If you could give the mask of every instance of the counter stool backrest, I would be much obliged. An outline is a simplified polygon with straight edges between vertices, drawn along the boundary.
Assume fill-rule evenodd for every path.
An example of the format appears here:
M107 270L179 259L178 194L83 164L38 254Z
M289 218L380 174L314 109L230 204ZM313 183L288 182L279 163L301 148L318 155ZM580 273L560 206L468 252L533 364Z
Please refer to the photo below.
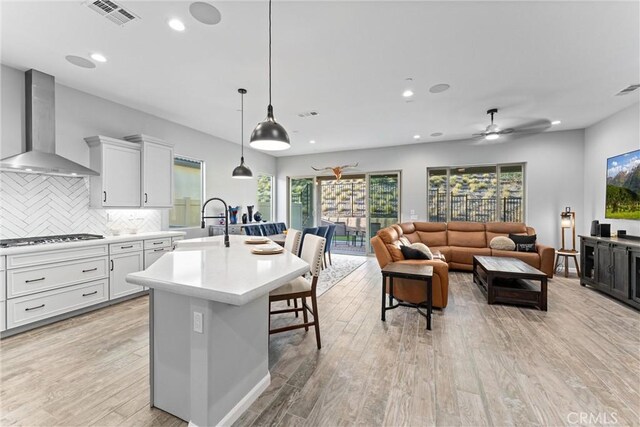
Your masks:
M315 235L308 234L305 239L306 244L302 248L300 257L310 265L310 271L313 277L318 277L321 270L322 262L326 240L325 238Z
M299 249L302 232L298 230L294 229L289 229L286 236L284 245L284 249L294 254L299 254Z
M305 238L308 234L313 235L317 233L317 227L308 227L303 229L300 242L299 255L300 255L304 244Z

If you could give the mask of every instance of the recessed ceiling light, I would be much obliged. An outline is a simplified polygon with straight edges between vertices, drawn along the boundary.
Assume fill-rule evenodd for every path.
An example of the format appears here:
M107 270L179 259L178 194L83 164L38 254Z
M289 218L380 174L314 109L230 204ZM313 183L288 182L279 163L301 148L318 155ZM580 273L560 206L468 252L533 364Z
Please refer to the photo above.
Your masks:
M431 87L429 90L432 93L440 93L445 91L449 89L450 87L450 85L442 83L441 84L437 84Z
M430 136L434 137L438 137L443 135L443 133L441 132L434 132L436 133L432 133Z
M218 24L221 20L221 13L217 8L210 4L203 2L195 2L190 5L189 10L191 14L195 19L204 24L209 25L213 25Z
M554 120L556 121L552 121L551 124L553 125L557 125L561 124L561 121L559 120Z
M28 168L26 168L25 171L30 172L32 172L32 169Z
M418 134L417 134L412 137L416 140L418 140L422 137Z
M73 172L70 174L73 176L77 176L77 173Z
M314 140L310 140L309 142L310 144L314 144L317 142Z
M408 98L413 96L414 94L415 93L411 90L407 89L402 94L403 97Z
M72 64L82 68L87 68L89 69L97 67L94 63L87 59L79 56L72 55L68 55L64 58Z
M183 22L176 18L174 18L168 21L168 25L174 30L180 32L184 31L186 27L185 26Z
M102 63L107 62L107 58L103 55L99 53L93 53L89 56L94 60Z

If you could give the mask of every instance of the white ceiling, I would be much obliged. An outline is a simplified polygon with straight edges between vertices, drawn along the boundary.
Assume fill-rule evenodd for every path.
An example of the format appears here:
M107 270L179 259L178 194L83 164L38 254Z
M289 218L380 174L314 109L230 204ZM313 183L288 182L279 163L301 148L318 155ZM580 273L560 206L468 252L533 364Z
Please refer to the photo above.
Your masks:
M401 2L275 1L273 7L273 103L277 120L291 133L292 149L275 155L290 155L466 138L488 125L487 108L501 108L496 121L505 128L537 119L562 120L553 130L583 128L638 101L638 93L620 97L612 95L631 84L640 83L640 2L564 2ZM212 2L223 14L220 25L204 26L189 15L189 2L119 1L143 19L120 28L77 1L1 1L1 63L23 70L34 68L56 76L57 82L239 143L239 87L245 87L245 139L267 112L267 3L250 1ZM87 56L97 50L110 60L94 69L80 69L64 60L66 55ZM188 27L184 34L171 31L165 22L172 17L180 17ZM450 83L451 90L438 94L429 93L428 88L437 83ZM415 93L413 102L407 103L400 94L410 86ZM297 113L318 110L317 118L300 118ZM444 132L442 137L429 137L433 132ZM414 141L413 134L421 134L421 141Z

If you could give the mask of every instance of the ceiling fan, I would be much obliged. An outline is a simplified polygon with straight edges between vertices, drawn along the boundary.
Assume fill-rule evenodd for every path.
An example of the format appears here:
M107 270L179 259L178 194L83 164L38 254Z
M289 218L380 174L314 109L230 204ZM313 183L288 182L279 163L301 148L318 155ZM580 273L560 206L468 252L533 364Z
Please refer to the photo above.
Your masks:
M501 129L498 125L494 123L494 115L498 113L498 108L493 108L488 110L487 109L487 114L491 116L491 124L487 126L485 130L481 132L471 135L475 139L480 139L490 141L494 141L499 139L503 136L510 135L516 136L517 135L529 135L542 132L551 126L551 122L549 120L543 119L536 120L513 128L509 128Z

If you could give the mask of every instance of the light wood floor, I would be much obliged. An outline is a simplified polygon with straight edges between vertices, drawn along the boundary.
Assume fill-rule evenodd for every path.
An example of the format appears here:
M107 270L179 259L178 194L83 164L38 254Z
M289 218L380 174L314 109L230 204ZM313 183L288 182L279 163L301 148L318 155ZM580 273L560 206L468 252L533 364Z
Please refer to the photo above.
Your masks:
M380 276L376 262L372 258L351 275L319 298L323 349L317 352L313 332L295 331L270 337L271 385L235 425L387 425L392 426L569 425L583 413L591 416L589 424L605 424L615 419L618 425L640 425L640 314L592 290L580 287L577 279L554 278L549 285L549 312L506 306L489 306L468 273L451 272L449 308L435 314L431 332L425 330L425 319L406 307L388 312L386 324L379 320ZM1 341L0 346L0 425L185 425L182 421L148 406L148 356L147 301L144 297ZM290 315L273 322L289 321Z

